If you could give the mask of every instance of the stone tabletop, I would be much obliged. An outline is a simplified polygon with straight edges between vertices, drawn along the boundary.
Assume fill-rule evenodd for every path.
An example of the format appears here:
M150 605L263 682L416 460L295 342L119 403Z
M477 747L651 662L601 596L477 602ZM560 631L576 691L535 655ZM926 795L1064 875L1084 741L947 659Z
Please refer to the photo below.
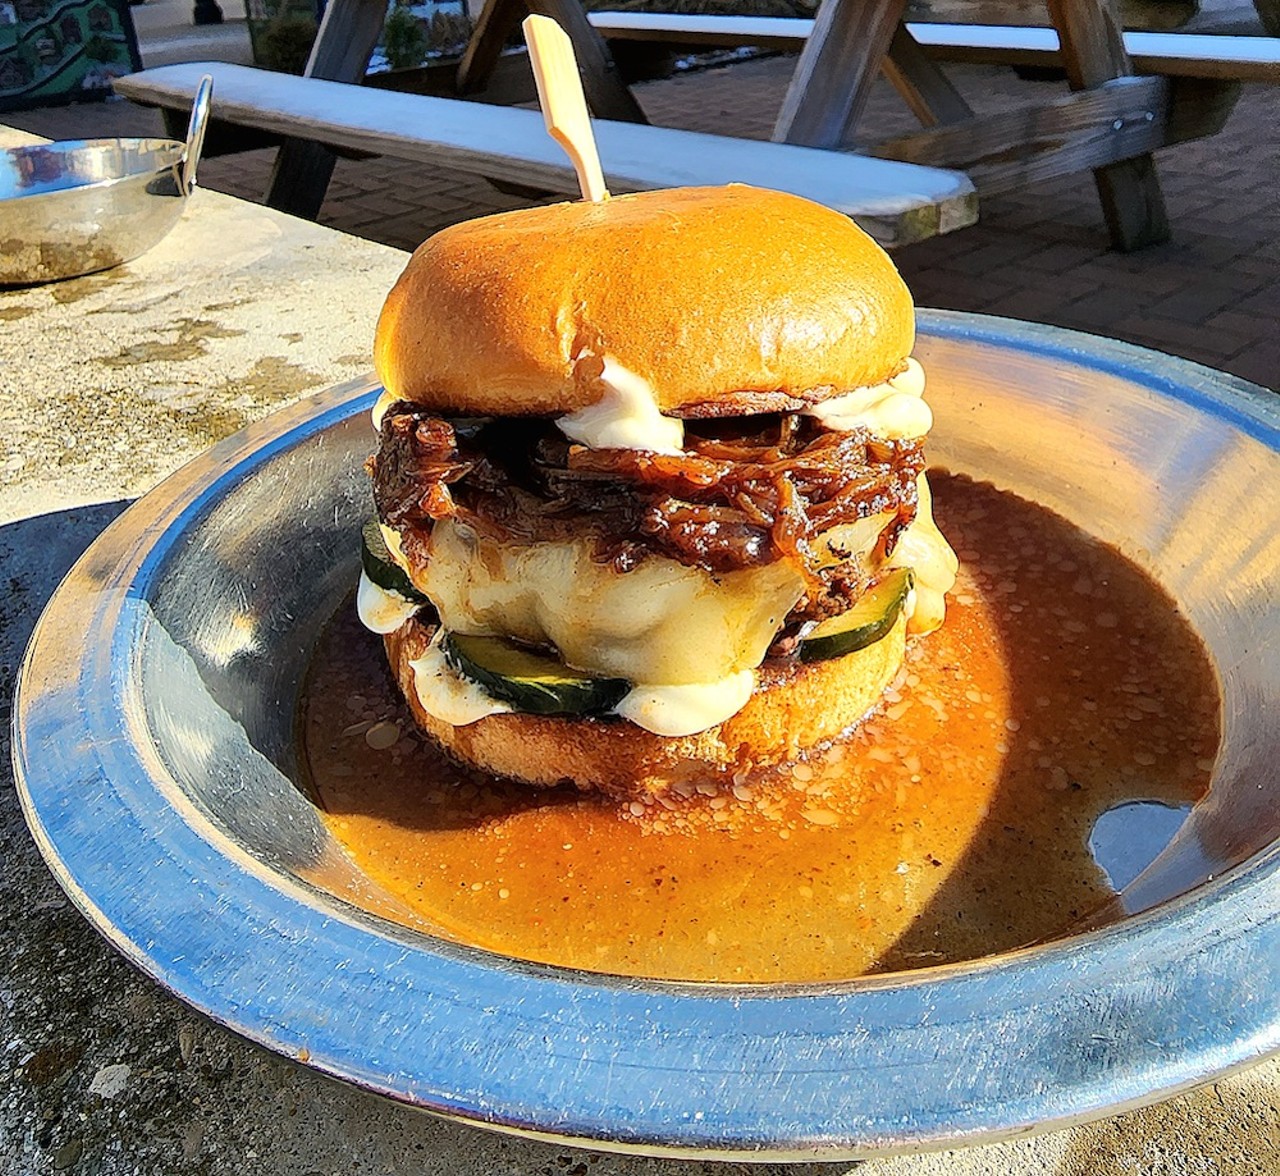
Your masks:
M458 1126L370 1097L242 1042L178 1002L116 955L72 908L46 869L23 822L14 792L7 739L12 692L24 645L46 599L76 557L130 501L214 441L289 401L368 371L374 323L385 292L405 262L404 254L221 195L197 190L176 229L147 255L112 271L54 285L0 292L0 696L5 746L0 754L0 910L6 937L0 972L0 1172L257 1174L299 1176L336 1173L593 1176L684 1176L721 1170L721 1164L630 1158L527 1141ZM1073 1130L963 1151L871 1161L857 1168L865 1176L1010 1173L1105 1174L1280 1173L1280 1062L1274 1060L1158 1106ZM740 1166L743 1176L780 1172L781 1165ZM815 1165L822 1172L847 1173L846 1163ZM0 147L18 141L0 127Z

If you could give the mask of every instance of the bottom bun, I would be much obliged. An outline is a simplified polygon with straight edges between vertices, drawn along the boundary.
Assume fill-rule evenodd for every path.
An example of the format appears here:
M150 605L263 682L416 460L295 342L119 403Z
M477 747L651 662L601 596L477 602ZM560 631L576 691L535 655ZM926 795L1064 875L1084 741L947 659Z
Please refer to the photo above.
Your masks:
M720 724L698 734L664 738L619 718L572 718L513 713L494 714L464 726L454 726L428 714L418 701L411 662L424 654L434 628L412 619L384 639L392 670L419 726L451 757L466 766L542 788L569 783L584 791L599 791L622 799L662 794L682 783L696 783L740 770L786 763L850 730L873 710L903 662L906 624L904 616L884 639L850 654L825 661L766 667L760 671L757 688L741 710Z

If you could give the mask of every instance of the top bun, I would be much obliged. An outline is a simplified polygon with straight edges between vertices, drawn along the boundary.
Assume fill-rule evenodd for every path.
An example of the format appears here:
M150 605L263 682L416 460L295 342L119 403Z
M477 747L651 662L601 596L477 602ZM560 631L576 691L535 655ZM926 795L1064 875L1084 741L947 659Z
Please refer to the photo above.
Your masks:
M375 368L390 394L448 414L556 416L598 401L603 360L608 357L648 381L662 413L691 417L796 409L846 390L881 382L901 370L915 340L912 296L884 251L844 215L796 196L739 185L655 191L526 209L464 222L437 233L419 247L384 304L375 339Z

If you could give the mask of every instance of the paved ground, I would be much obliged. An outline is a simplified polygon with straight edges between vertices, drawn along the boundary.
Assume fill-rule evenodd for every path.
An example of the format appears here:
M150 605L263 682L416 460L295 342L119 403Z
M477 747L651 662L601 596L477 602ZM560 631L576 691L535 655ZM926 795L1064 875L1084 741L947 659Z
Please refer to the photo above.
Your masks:
M895 256L920 304L1004 315L1072 327L1176 353L1273 388L1280 387L1280 206L1280 88L1248 85L1223 134L1163 150L1157 158L1176 235L1171 243L1127 255L1110 252L1091 176L1073 176L985 202L979 226L902 250ZM320 220L345 231L407 249L450 222L520 204L475 177L390 160L340 161ZM661 124L748 136L766 136L794 60L780 56L649 84L638 91L650 118ZM120 102L7 115L8 121L55 138L92 134L156 133L158 117ZM1053 83L1024 83L1003 69L968 67L955 73L974 105L987 108L1030 100L1057 91ZM254 152L207 161L201 182L254 200L264 191L272 153ZM911 125L908 115L884 85L868 117L877 126Z

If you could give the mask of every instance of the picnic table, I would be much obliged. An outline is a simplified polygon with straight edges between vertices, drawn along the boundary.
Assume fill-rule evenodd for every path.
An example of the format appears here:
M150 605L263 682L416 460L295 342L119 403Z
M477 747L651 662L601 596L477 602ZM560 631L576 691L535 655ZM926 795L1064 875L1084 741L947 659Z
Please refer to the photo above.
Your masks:
M611 142L603 157L608 171L611 151L623 162L611 180L617 191L684 183L713 183L765 174L796 193L831 203L859 219L889 248L973 222L978 197L1011 191L1058 175L1092 170L1113 243L1125 251L1168 239L1171 230L1152 154L1156 148L1219 131L1235 103L1241 79L1280 80L1280 39L1228 37L1188 37L1182 51L1169 42L1177 33L1152 33L1157 43L1131 44L1108 0L1000 0L1023 24L982 28L910 21L922 12L947 15L946 0L826 0L814 20L585 12L579 0L487 0L453 79L458 97L484 91L523 15L533 11L559 21L574 42L589 106ZM216 88L236 124L285 135L264 199L271 207L315 218L334 168L334 146L477 169L507 190L531 194L573 191L513 119L497 113L456 115L443 105L414 112L392 93L321 92L317 82L360 82L385 20L385 0L331 0L304 73L307 81L213 65L226 83ZM774 44L802 48L772 136L775 143L834 154L773 158L758 144L702 136L697 143L638 131L648 119L612 59L606 38L688 40L703 44ZM1036 64L1047 58L1064 66L1073 92L1047 102L978 116L938 62L946 57ZM192 66L147 70L116 82L118 93L166 107L175 124L198 79ZM923 124L920 131L881 139L860 125L873 84L883 72ZM1255 0L1264 29L1280 24L1277 0ZM875 171L877 159L932 169L932 175ZM1127 0L1130 9L1156 10L1152 0ZM1173 6L1185 16L1197 7L1189 1ZM966 8L987 13L994 0Z
M838 151L851 151L965 170L982 196L1004 192L1057 175L1092 169L1114 245L1126 251L1168 239L1171 230L1151 152L1160 146L1219 131L1235 102L1238 80L1250 73L1220 67L1170 79L1158 67L1152 76L1139 76L1114 9L1108 0L1048 0L1015 4L1020 27L988 29L998 46L1017 40L1037 7L1071 84L1071 95L1035 106L978 116L923 43L929 40L907 17L938 7L904 0L825 0L812 23L779 19L599 13L587 19L576 0L487 0L458 76L460 87L481 85L526 9L560 19L576 42L593 105L618 118L644 118L600 43L600 35L680 39L679 28L701 25L701 44L715 43L715 28L747 23L767 42L769 25L805 25L801 52L774 128L773 140ZM860 124L873 86L883 72L924 126L921 131L880 142ZM1276 20L1274 0L1260 0L1259 11L1267 22ZM745 32L720 43L760 43Z

